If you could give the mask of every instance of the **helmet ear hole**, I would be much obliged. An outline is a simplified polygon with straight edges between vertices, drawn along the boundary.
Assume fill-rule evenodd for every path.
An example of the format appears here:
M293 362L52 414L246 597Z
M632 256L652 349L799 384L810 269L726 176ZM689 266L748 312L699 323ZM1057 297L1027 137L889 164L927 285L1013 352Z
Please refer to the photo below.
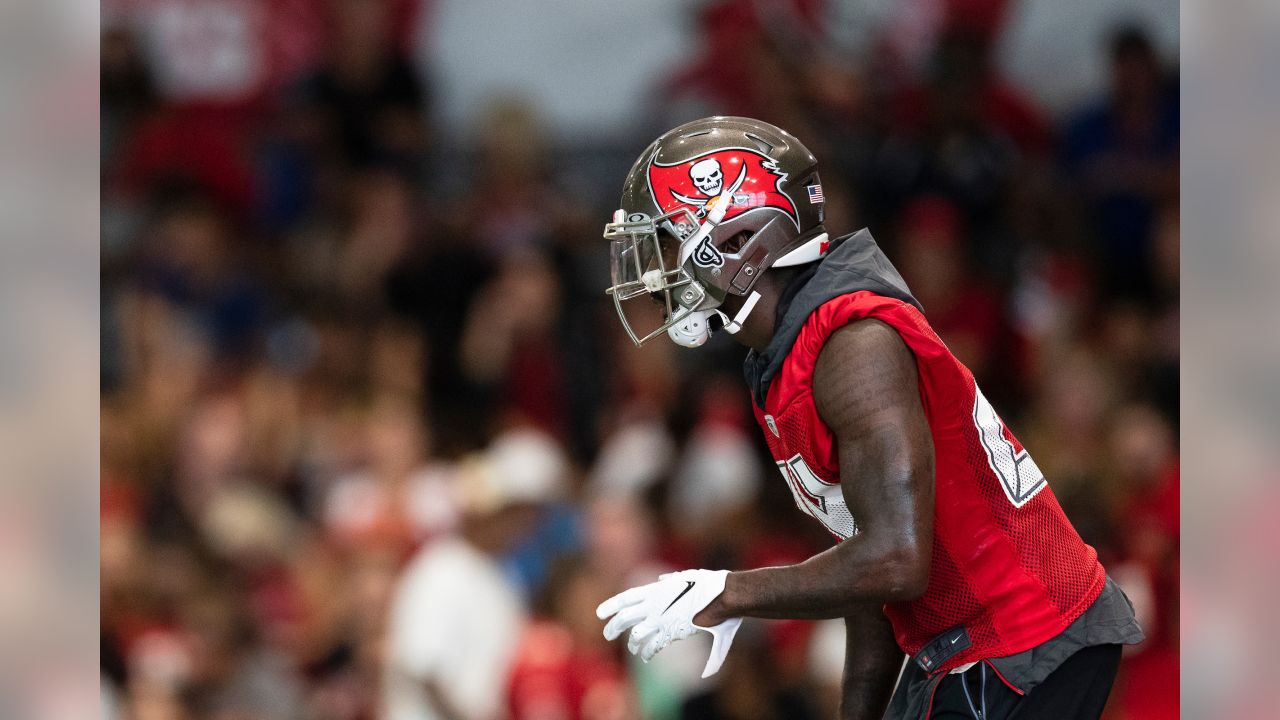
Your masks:
M750 238L752 233L749 231L743 231L734 235L727 240L720 249L722 253L729 254L737 254Z

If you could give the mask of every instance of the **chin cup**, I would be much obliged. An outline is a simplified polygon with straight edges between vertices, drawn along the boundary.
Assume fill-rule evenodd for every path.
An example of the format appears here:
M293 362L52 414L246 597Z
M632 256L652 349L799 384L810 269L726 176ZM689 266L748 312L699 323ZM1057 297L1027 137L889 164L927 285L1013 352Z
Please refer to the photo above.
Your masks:
M691 311L667 330L671 340L680 346L692 348L704 345L714 331L724 330L732 334L737 333L760 299L759 292L752 292L742 307L732 319L720 310Z
M710 320L716 311L691 311L668 329L668 334L671 340L680 346L692 348L701 346L708 340L712 332Z

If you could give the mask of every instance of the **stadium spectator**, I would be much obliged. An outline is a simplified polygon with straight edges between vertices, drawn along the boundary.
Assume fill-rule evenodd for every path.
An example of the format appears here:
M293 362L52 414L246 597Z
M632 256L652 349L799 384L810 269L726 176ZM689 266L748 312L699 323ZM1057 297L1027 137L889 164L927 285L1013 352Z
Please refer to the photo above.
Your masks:
M458 490L464 510L461 534L433 540L408 562L393 595L387 629L387 651L383 682L383 713L388 720L422 720L426 718L459 718L481 720L498 715L526 613L517 587L504 576L498 557L527 534L537 512L533 504L542 501L549 488L523 483L499 471L482 458L474 458L460 469Z
M1151 248L1157 207L1162 199L1176 197L1178 184L1179 109L1176 83L1168 83L1150 40L1139 28L1125 28L1117 33L1111 43L1111 86L1107 96L1081 111L1070 123L1064 136L1063 155L1067 171L1074 177L1089 212L1108 291L1145 298L1153 292Z
M577 556L567 555L559 560L549 575L537 615L525 629L513 668L508 692L511 720L626 720L638 717L636 704L628 686L625 667L618 656L616 647L605 641L592 620L598 599L607 588L596 573Z

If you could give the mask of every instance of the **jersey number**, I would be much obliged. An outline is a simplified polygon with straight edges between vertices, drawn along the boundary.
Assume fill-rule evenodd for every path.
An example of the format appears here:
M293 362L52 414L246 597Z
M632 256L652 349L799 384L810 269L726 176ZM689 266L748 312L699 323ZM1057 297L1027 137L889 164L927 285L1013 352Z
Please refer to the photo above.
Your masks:
M1007 428L979 389L975 387L975 401L973 415L979 439L984 449L990 468L998 478L1007 497L1015 507L1021 507L1048 484L1039 468L1026 450L1017 448L1009 438Z
M845 503L839 485L825 482L811 469L800 455L796 454L786 461L775 461L788 484L799 508L821 522L830 532L843 539L851 538L857 531L856 523Z

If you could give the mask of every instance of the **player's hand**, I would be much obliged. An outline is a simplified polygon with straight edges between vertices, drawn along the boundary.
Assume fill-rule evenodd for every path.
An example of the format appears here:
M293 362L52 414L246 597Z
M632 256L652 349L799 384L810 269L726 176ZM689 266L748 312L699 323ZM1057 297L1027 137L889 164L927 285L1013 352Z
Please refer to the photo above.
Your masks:
M728 571L687 570L660 576L657 582L629 589L608 599L597 608L597 616L601 619L612 617L603 629L605 638L612 641L630 628L627 649L647 662L658 652L674 641L689 637L700 629L713 635L713 647L702 677L708 677L719 670L741 622L741 618L731 618L711 627L703 627L695 624L692 619L723 592Z

